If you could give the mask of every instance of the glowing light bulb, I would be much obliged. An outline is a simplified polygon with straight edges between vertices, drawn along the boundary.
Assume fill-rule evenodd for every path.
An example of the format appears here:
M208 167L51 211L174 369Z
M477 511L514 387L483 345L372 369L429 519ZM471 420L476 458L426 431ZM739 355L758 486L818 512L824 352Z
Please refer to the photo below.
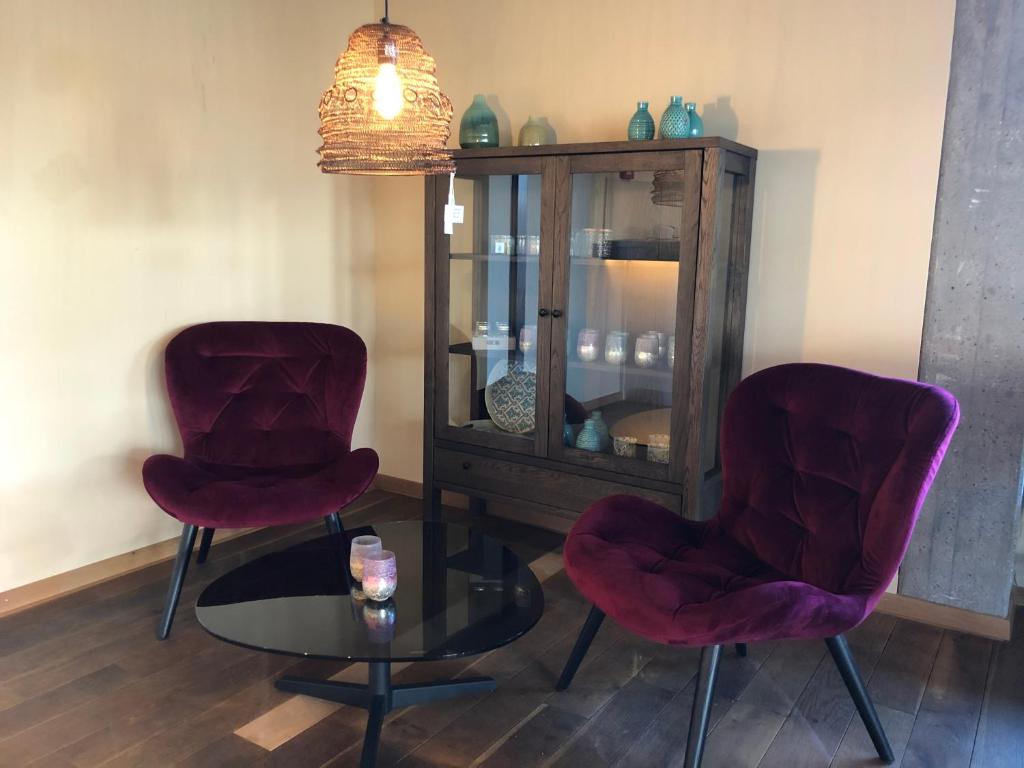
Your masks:
M394 63L385 62L380 64L375 81L373 95L374 107L378 114L387 121L393 119L402 111L403 105L402 83Z

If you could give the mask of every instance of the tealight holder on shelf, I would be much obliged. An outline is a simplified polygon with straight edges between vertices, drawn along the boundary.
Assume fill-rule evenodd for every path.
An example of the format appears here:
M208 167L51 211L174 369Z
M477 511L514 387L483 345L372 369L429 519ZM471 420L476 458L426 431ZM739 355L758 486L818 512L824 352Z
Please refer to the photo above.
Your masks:
M578 335L578 340L577 353L580 360L584 362L592 362L596 360L599 354L599 331L591 328L583 328Z
M519 342L519 349L524 353L529 353L536 348L537 334L537 325L525 325L520 329Z
M626 362L627 356L627 348L628 334L623 331L613 331L607 334L605 345L605 361L610 364L616 365L620 365Z
M395 553L387 550L382 550L365 555L362 563L363 567L362 589L366 596L371 600L379 602L387 600L393 595L397 587L397 566Z
M647 450L647 460L652 463L669 464L670 436L666 434L657 433L649 435Z
M651 368L656 366L659 358L658 349L658 340L657 335L647 333L638 337L636 342L634 358L636 365L641 368Z
M358 582L363 581L364 569L364 561L367 556L382 551L382 542L380 537L372 535L363 535L352 538L350 549L350 557L349 566L353 579Z

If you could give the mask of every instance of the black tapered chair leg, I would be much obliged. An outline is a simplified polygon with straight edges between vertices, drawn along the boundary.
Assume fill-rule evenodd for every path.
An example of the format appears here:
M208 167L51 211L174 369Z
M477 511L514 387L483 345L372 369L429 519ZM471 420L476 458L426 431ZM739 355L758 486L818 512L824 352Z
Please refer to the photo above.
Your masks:
M339 512L335 512L325 517L325 522L327 530L329 534L340 533L344 530L342 524L340 514Z
M215 528L204 527L200 543L199 551L196 560L197 564L202 564L206 562L213 539Z
M570 655L556 684L556 690L562 691L568 688L571 682L605 617L605 613L596 606L593 606L572 650Z
M735 646L736 652L738 657L745 658L747 655L748 651L746 643L736 643Z
M894 753L859 672L847 641L843 635L825 639L827 646L847 687L876 750L880 758L887 764L894 762Z
M703 646L697 677L684 763L684 768L699 768L704 751L721 651L721 645Z
M166 639L169 634L179 600L186 573L198 530L195 525L185 524L181 536L177 555L163 611L157 632L157 639L162 640Z

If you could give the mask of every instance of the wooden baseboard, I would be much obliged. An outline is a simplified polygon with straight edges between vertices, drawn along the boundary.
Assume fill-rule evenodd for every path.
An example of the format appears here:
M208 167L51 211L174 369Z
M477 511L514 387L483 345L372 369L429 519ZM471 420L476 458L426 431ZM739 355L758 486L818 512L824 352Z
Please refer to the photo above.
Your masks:
M1012 637L1012 622L1010 617L1001 617L978 613L960 608L933 603L904 595L886 592L877 606L876 611L889 615L938 627L996 640L1007 641Z
M373 487L380 490L414 498L423 498L423 486L421 482L406 479L388 475L378 474L375 479Z
M117 578L156 564L173 559L176 555L180 537L172 538L63 573L34 582L0 593L0 618ZM218 529L213 544L213 548L228 541L264 529L258 528ZM372 495L365 495L343 510L342 517L359 512L382 501Z
M169 539L40 580L0 593L0 618L27 609L44 602L68 595L174 558L177 552L180 536ZM227 529L217 533L214 546L260 529Z

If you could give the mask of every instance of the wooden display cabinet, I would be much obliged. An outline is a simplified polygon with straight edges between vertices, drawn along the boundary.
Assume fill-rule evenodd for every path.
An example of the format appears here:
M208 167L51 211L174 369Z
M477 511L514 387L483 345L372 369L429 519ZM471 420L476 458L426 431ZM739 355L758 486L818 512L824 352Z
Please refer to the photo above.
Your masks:
M441 489L498 501L521 520L565 531L587 505L606 494L627 493L649 498L694 519L709 517L717 505L721 485L717 440L723 406L741 371L756 150L719 138L464 150L456 152L455 202L465 207L464 220L449 237L442 227L450 177L426 179L426 322L424 487L429 514L439 511ZM593 416L599 410L608 439L578 441L581 425L565 423Z

